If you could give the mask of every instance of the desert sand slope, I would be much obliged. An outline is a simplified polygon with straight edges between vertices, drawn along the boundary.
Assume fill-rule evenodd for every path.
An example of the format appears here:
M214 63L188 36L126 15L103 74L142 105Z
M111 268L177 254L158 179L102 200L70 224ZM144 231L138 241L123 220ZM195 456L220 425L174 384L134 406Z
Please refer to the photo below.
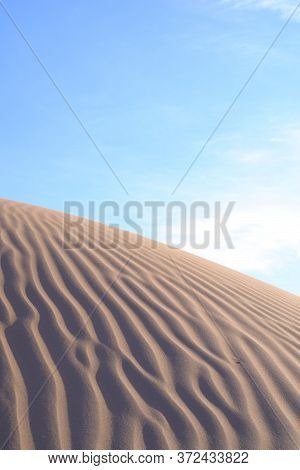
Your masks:
M299 325L300 299L295 296L205 260L165 246L154 247L145 239L141 248L133 249L125 234L96 223L95 247L66 250L62 244L64 214L28 205L0 200L1 251L0 298L0 447L7 449L67 449L71 448L128 449L265 449L298 448L297 414L299 401ZM122 237L119 246L113 249L108 246L116 232ZM93 238L86 220L86 239Z

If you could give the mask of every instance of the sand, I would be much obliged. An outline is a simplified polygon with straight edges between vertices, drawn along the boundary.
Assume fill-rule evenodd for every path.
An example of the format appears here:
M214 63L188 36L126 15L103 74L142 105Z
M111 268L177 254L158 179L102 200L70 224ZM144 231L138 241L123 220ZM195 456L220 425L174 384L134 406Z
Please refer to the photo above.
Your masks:
M299 325L300 299L296 296L193 255L162 245L153 248L149 240L143 239L142 247L133 249L125 234L96 223L95 247L66 250L62 243L64 214L25 204L0 199L1 259L0 290L0 447L6 449L291 449L299 447L299 429L297 421L299 406ZM117 249L107 249L113 233L119 233L121 240Z

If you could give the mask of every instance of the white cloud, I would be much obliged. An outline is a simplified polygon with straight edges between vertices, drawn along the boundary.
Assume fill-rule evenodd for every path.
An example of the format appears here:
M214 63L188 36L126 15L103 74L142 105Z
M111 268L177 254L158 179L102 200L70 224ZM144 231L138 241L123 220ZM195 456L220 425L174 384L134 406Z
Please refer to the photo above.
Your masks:
M236 151L232 152L230 156L235 159L241 162L241 163L250 164L256 164L269 161L272 157L272 153L270 151L266 150L251 150L247 151Z
M246 178L242 176L242 183L237 179L231 195L221 199L228 201L232 196L237 202L228 221L228 229L235 248L231 250L224 246L220 249L215 249L212 242L207 250L195 250L190 246L186 246L187 250L234 269L247 273L259 273L271 276L286 266L287 258L300 263L300 220L299 216L300 202L300 123L295 123L291 125L280 126L267 138L263 149L256 148L228 151L228 156L239 162L249 166L249 173ZM208 226L199 220L199 235ZM213 220L209 228L213 232Z
M242 272L248 272L255 271L264 274L269 274L281 268L285 261L285 254L290 253L300 261L300 220L297 216L298 212L296 207L263 204L263 201L257 201L257 204L245 208L241 208L237 205L233 211L228 222L228 229L234 245L234 249L229 250L226 246L219 250L215 249L212 244L207 250L195 250L190 247L186 247L188 251Z
M223 3L229 4L236 8L243 8L243 7L247 8L262 9L269 10L280 13L285 18L289 17L292 12L295 8L299 2L295 0L222 0ZM294 19L300 20L299 10L295 15Z
M179 220L172 226L172 244L178 247L186 234L186 244L181 248L198 256L206 258L233 269L246 273L256 273L270 276L285 266L287 255L292 256L294 260L298 259L300 265L300 222L298 205L294 202L287 203L287 201L281 204L276 202L272 203L266 201L263 191L249 204L241 204L237 202L230 215L226 227L235 248L230 249L221 234L221 248L215 248L215 219L213 211L213 203L209 204L210 210L210 219L199 218L196 222L195 234L191 238L190 225L190 219L187 220L187 230L185 234ZM209 232L209 246L205 248L193 248L191 239L196 237L196 243L201 244L205 238L205 231ZM165 243L167 242L167 226L159 223L159 240ZM226 204L223 200L221 213L224 214Z
M283 146L288 149L288 154L291 161L299 161L300 149L300 124L295 124L289 126L285 128L275 137L270 137L270 143L280 147Z
M281 128L278 124L268 131L271 135L264 137L264 141L261 145L261 147L248 148L240 143L235 147L223 152L223 155L228 159L245 164L255 164L266 165L278 163L285 163L288 165L299 162L300 148L300 123L295 123L291 125L286 125ZM233 136L231 140L235 140ZM237 136L236 139L238 141Z

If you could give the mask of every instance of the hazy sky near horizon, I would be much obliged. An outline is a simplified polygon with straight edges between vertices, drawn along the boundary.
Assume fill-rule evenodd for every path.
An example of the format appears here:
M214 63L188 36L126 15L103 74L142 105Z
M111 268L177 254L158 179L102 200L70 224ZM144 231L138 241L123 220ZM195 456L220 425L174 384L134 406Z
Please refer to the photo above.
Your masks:
M300 224L299 211L300 189L300 8L204 151L173 196L172 192L209 135L281 28L298 1L288 0L135 0L69 1L45 0L41 2L6 0L4 4L57 85L109 162L129 193L125 193L6 14L0 7L1 188L1 197L63 210L65 200L93 201L114 200L123 205L128 200L196 201L221 202L237 201L228 223L235 250L210 248L196 253L300 295ZM166 228L162 219L158 237L164 242ZM149 219L143 222L148 236Z

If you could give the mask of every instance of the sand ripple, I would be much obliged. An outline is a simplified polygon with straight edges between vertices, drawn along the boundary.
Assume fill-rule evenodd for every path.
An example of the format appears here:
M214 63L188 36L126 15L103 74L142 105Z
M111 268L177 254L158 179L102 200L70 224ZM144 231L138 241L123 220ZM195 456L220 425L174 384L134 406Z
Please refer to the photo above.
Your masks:
M133 250L125 239L116 250L107 250L104 245L113 235L98 223L95 249L66 250L62 248L62 214L33 206L0 200L0 244L0 447L15 449L79 449L83 448L114 449L277 449L298 448L297 411L299 407L299 325L300 301L297 297L238 273L180 251L161 245L154 250L146 239L141 248Z

